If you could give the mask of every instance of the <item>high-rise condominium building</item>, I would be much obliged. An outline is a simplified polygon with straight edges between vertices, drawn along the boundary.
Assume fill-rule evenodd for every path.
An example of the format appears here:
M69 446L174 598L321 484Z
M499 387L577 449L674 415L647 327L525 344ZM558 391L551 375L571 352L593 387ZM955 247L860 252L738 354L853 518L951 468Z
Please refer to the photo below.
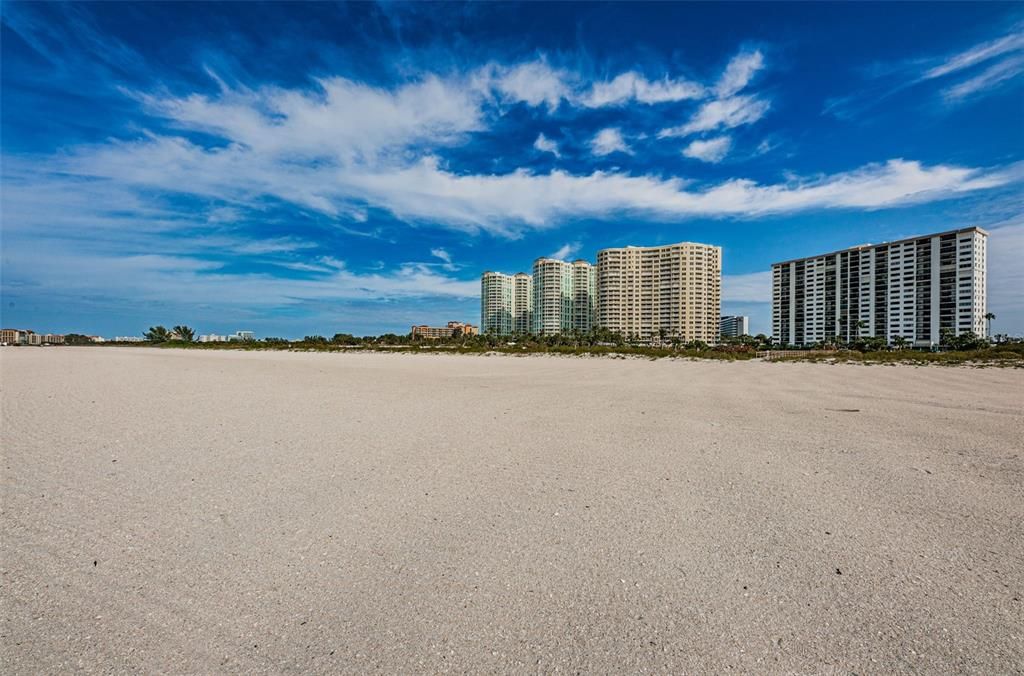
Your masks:
M749 335L749 318L746 316L722 316L719 323L719 330L721 338Z
M533 284L531 275L523 273L512 275L489 271L483 273L481 280L481 332L502 335L511 335L519 333L527 333L532 330L533 310Z
M549 335L573 331L588 332L592 330L594 322L596 287L594 267L588 261L580 260L571 263L550 258L539 258L533 264L533 332L539 335Z
M889 344L901 340L917 346L931 346L939 343L943 331L948 329L958 335L969 331L984 335L986 307L987 232L977 227L970 227L875 245L863 245L832 253L773 264L772 324L774 337L781 343L803 346L836 338L847 341L860 337L884 337Z
M534 312L533 281L532 276L526 273L520 272L514 275L513 280L514 301L513 324L513 332L517 334L524 334L532 331L532 327Z
M597 290L598 294L598 326L628 336L647 338L662 336L677 337L687 341L700 340L710 344L718 341L720 309L722 251L720 247L694 243L680 243L654 247L631 247L605 249L598 252Z

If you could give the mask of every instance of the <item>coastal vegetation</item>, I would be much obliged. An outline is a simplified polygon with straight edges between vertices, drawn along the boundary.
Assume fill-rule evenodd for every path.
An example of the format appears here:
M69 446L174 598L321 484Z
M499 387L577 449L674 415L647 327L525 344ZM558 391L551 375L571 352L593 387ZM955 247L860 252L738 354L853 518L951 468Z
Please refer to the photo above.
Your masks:
M144 335L147 345L198 349L279 350L328 352L373 351L431 353L578 356L705 359L731 361L761 358L784 362L793 361L894 364L979 364L1024 367L1024 340L999 335L996 342L967 333L957 335L943 332L941 345L934 350L914 349L904 339L888 347L882 337L865 337L843 342L835 338L803 349L778 344L764 334L726 339L714 346L698 341L685 341L666 335L647 340L624 336L605 330L547 335L523 334L514 336L466 335L430 340L391 333L374 336L359 336L349 333L336 333L331 337L315 334L297 340L269 336L261 340L195 343L195 333L189 326L179 325L169 330L162 326L151 327Z

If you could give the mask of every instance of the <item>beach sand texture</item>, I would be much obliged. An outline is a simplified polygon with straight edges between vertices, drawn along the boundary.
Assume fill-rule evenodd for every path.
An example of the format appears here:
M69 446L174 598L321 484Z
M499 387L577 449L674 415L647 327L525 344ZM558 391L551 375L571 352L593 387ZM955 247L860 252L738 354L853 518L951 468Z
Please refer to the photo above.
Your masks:
M2 389L2 630L0 663L7 674L74 672L625 673L761 673L1022 672L1024 658L1024 370L586 359L85 348L4 348L0 353Z

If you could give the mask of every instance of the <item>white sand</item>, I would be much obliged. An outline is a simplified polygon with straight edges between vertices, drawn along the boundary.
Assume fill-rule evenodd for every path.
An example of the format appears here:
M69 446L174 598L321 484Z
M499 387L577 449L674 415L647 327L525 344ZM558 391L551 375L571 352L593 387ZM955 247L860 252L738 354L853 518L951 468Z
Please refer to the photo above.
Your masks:
M5 673L99 672L646 672L1006 673L1024 671L1024 370L398 355L259 353L97 348L6 348L0 351L3 414L2 615L0 662Z

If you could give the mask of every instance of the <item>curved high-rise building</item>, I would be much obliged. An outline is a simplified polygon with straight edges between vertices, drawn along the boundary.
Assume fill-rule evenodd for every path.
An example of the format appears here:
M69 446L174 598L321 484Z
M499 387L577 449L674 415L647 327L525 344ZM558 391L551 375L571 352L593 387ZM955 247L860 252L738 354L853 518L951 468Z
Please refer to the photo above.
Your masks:
M628 337L650 338L659 336L674 337L687 341L701 341L711 344L718 342L721 298L721 275L722 251L720 247L696 243L685 242L670 245L650 247L628 247L605 249L598 252L597 281L597 325Z
M588 261L578 260L572 263L551 258L538 258L533 264L533 332L539 335L550 335L575 331L587 333L593 328L595 309L595 269Z
M509 275L498 272L486 271L481 278L481 332L500 335L510 335L518 333L528 333L532 328L533 289L531 276L525 273Z

